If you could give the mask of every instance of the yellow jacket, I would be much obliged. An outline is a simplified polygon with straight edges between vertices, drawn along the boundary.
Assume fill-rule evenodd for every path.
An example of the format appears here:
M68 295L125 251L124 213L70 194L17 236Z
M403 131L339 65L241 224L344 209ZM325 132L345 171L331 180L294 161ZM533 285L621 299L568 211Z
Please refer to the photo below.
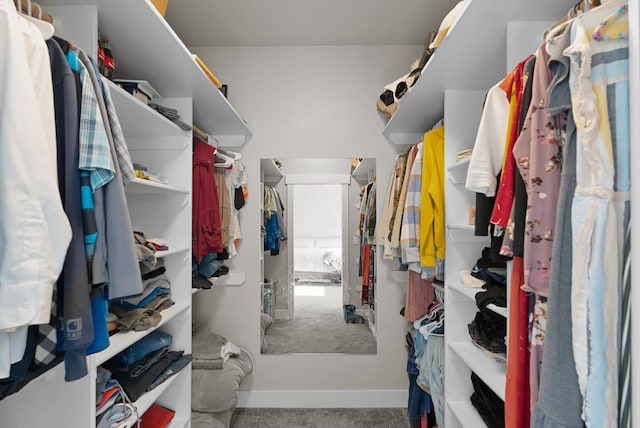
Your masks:
M423 160L421 195L420 240L420 264L424 267L436 267L436 259L445 260L445 214L444 191L444 125L433 130L426 132L423 138Z

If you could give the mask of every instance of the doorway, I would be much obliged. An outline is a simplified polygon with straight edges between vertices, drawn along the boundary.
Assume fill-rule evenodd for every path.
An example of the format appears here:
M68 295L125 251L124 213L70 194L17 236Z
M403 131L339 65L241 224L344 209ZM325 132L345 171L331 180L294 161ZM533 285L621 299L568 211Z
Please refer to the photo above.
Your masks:
M291 186L292 190L293 248L293 296L294 318L312 318L321 319L331 313L342 310L343 298L343 257L343 184L296 184Z

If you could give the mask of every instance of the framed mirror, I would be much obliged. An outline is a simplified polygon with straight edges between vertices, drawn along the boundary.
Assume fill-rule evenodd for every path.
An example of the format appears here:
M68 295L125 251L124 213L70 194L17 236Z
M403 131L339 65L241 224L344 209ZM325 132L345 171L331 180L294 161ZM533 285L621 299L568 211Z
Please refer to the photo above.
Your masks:
M261 183L263 198L261 217L261 278L261 353L266 354L375 354L377 349L375 322L375 246L374 242L376 202L375 191L375 159L261 159Z

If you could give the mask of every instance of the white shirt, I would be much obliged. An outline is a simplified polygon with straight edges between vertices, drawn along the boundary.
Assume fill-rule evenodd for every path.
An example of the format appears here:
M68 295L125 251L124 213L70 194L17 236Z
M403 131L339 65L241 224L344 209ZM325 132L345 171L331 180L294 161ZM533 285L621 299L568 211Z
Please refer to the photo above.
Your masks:
M23 358L27 326L49 322L53 285L61 272L71 235L70 225L63 209L57 184L57 176L53 98L48 51L41 34L33 24L19 17L14 5L10 0L0 0L0 121L0 378L7 377L10 364Z
M469 165L465 186L470 191L484 194L490 197L495 195L497 184L497 176L502 167L507 134L510 105L505 92L500 88L499 83L489 89L485 102Z

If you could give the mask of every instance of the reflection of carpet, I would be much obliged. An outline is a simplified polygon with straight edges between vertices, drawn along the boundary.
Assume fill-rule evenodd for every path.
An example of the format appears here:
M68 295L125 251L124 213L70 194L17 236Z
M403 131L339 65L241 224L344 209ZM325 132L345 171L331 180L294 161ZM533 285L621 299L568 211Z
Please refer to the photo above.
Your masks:
M320 297L296 296L295 315L294 320L282 320L276 319L268 330L265 337L268 345L266 353L271 354L304 353L335 353L358 354L376 354L375 340L367 324L349 324L344 321L340 298L341 286L325 287L327 294L324 298Z

